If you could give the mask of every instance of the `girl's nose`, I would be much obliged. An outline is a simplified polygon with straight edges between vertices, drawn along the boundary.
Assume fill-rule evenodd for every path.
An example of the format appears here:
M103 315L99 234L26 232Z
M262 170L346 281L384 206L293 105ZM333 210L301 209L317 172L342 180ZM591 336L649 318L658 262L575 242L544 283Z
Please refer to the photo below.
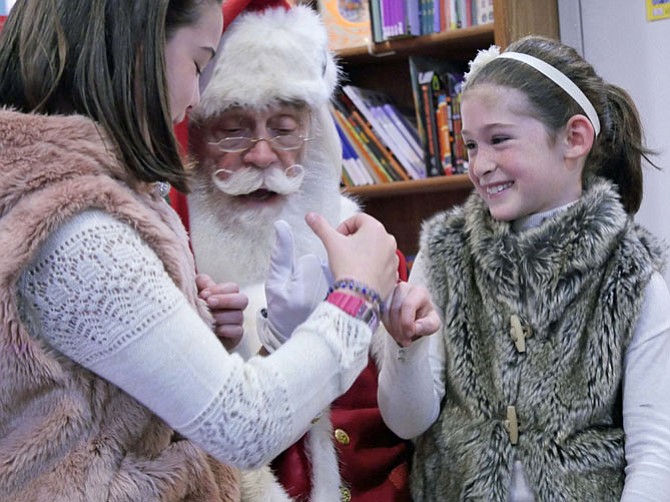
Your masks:
M494 157L480 150L474 158L470 158L469 165L468 169L472 172L478 177L481 177L495 170L497 164Z

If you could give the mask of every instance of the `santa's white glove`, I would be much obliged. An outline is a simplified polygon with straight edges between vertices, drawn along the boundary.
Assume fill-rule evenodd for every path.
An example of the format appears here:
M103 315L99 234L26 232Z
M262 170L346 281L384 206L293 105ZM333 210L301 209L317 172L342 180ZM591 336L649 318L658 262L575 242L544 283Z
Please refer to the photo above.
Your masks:
M259 339L266 349L271 352L276 349L288 339L296 328L306 320L314 309L324 300L329 286L332 282L332 276L326 263L323 263L315 254L306 254L294 260L294 241L291 229L287 222L279 219L274 225L276 233L276 239L271 255L269 275L265 284L267 307L259 312L257 321Z

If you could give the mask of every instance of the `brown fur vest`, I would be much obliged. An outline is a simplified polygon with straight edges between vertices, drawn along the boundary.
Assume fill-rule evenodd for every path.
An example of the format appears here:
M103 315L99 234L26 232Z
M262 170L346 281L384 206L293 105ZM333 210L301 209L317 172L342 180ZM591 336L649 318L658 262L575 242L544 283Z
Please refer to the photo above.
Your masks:
M0 320L0 500L25 501L146 501L239 501L238 471L220 464L189 441L177 439L168 425L126 394L27 334L17 311L17 279L50 233L73 214L96 207L133 226L162 260L171 277L205 319L210 319L205 307L197 300L192 260L182 225L167 204L146 184L130 178L116 159L113 146L105 140L92 122L82 117L47 117L0 110Z

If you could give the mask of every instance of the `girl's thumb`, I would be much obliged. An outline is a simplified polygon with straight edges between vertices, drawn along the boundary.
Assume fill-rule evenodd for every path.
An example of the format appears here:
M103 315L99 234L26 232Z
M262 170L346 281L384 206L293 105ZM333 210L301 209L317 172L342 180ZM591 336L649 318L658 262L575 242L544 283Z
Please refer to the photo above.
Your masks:
M309 212L305 217L306 222L311 229L323 243L327 250L329 246L337 232L320 214L313 212Z

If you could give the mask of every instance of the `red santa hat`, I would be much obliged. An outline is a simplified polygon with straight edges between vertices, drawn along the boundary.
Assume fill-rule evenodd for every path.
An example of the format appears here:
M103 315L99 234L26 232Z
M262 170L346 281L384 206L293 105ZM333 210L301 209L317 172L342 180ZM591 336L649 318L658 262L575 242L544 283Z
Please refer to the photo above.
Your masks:
M333 94L338 81L339 70L332 54L327 48L327 32L320 17L312 8L300 5L290 9L285 2L236 0L224 3L224 22L228 23L221 39L215 60L201 77L201 98L199 106L192 113L193 118L205 118L215 115L230 106L261 107L281 101L302 102L313 108L327 103ZM239 8L245 4L246 8L241 13Z
M224 18L224 31L241 12L245 11L249 12L256 11L261 11L267 9L282 7L287 10L292 6L285 0L225 0L222 7Z

